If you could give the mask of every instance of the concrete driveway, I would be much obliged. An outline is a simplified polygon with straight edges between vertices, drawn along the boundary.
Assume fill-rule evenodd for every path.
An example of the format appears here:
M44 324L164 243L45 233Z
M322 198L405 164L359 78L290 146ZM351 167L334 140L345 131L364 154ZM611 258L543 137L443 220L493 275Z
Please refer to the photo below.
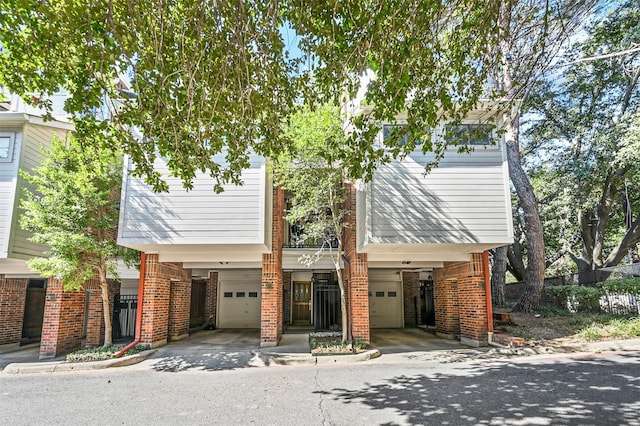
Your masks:
M182 341L172 342L165 346L159 348L155 354L144 362L156 371L175 372L191 369L212 371L251 367L260 365L256 355L259 349L260 330L256 329L218 329L216 330L206 330L198 331Z
M421 328L406 328L402 329L371 329L371 346L380 350L382 354L409 352L462 349L468 349L469 347L462 344L456 340L448 340L437 337L433 333Z

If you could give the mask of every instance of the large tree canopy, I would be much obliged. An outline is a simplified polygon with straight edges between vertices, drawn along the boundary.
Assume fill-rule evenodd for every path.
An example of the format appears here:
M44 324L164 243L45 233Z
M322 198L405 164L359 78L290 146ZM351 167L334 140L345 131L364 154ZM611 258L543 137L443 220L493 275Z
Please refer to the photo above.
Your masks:
M45 106L48 95L64 89L70 96L65 108L75 119L79 133L112 126L118 131L109 144L120 145L136 164L136 172L158 189L167 188L152 167L157 154L167 159L171 173L182 178L188 188L197 171L208 172L220 182L239 181L239 172L247 163L249 150L273 157L283 149L282 127L299 101L336 103L356 98L362 72L369 69L375 72L364 101L375 106L371 115L353 115L354 129L343 151L351 174L360 178L387 154L372 144L381 120L390 120L406 108L409 133L418 137L444 115L458 119L481 98L491 94L486 90L487 77L495 68L498 31L496 25L500 5L511 0L429 2L421 0L408 0L395 2L351 0L329 3L322 1L218 1L60 0L47 2L36 0L0 0L0 83L31 102ZM119 111L112 122L101 121L97 113L107 101L107 108ZM125 96L116 82L123 75L129 76L134 97ZM224 165L213 162L212 156L225 151L228 162ZM291 28L296 35L293 41L286 43L284 28ZM445 147L424 144L424 148L443 153Z

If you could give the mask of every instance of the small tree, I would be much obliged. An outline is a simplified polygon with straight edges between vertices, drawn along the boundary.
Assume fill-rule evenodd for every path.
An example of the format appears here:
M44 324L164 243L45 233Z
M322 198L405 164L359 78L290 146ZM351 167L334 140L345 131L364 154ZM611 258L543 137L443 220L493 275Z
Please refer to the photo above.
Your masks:
M342 339L344 344L348 339L349 333L345 286L341 264L343 245L342 236L347 212L344 208L347 192L345 181L345 170L339 156L345 140L345 134L337 108L324 106L313 110L308 109L293 115L285 133L291 144L289 152L274 159L272 167L275 184L292 194L292 206L286 213L285 219L290 223L299 223L303 225L298 236L303 241L309 239L320 242L320 247L315 253L302 256L299 261L308 266L313 264L325 256L329 256L334 266L341 297Z
M116 276L116 258L118 251L116 240L116 230L118 222L119 189L121 184L122 156L115 152L99 148L105 144L82 140L71 135L66 142L54 138L49 148L42 148L42 163L30 172L21 171L21 176L33 185L33 190L27 190L21 204L24 211L20 224L25 230L33 233L31 241L49 246L45 256L31 259L28 264L31 269L46 277L55 277L62 282L64 290L79 290L86 281L95 277L99 278L103 306L105 330L104 346L112 345L112 332L107 275ZM107 138L107 134L101 134L97 138Z

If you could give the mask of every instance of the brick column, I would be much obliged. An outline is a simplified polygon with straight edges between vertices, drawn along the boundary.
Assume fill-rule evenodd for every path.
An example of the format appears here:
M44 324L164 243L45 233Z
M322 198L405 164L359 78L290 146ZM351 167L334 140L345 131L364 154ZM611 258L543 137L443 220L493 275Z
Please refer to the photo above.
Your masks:
M481 253L473 253L471 262L446 262L443 268L434 270L434 294L436 313L436 333L450 336L459 334L462 343L472 346L478 346L487 342L488 327L483 258Z
M405 327L416 327L421 323L420 312L420 272L402 272L404 312L404 321Z
M284 191L274 187L273 200L272 231L272 251L262 255L262 284L261 307L261 347L276 346L283 332L283 307L282 303L283 293L282 251L283 239Z
M20 278L6 278L4 274L0 274L0 345L19 343L22 337L22 332L27 290L28 279Z
M189 336L190 309L191 299L191 275L189 270L182 270L182 277L180 281L171 281L169 315L169 328L168 334L169 340L181 340Z
M215 327L217 323L217 301L218 279L218 271L210 271L206 286L206 292L205 315L206 320L208 326Z
M349 212L345 219L347 224L344 230L344 251L348 261L345 265L345 274L347 291L348 309L348 314L351 323L353 339L370 342L369 306L368 287L368 263L366 253L357 253L356 246L357 242L356 237L356 191L355 186L351 185L349 189L349 194L345 203L345 208Z
M460 314L460 326L461 342L471 346L477 346L487 343L488 324L483 257L481 253L474 253L472 256L472 261L468 263L468 274L464 277L459 278L458 283Z
M103 314L100 284L98 279L95 278L85 283L84 288L86 292L86 299L87 307L86 312L87 316L86 321L86 334L85 347L96 347L101 345L104 341L104 333Z
M446 274L445 268L440 269L434 269L433 273L434 279L434 296L435 318L435 324L436 334L441 337L452 339L456 339L460 333L460 322L458 300L458 286L456 278L449 278Z
M182 265L179 263L159 263L157 254L146 254L146 261L142 318L141 337L141 342L150 344L153 347L161 346L167 343L169 336L169 329L171 290L171 281L184 281ZM188 308L186 314L188 318L189 313ZM175 312L172 317L177 318ZM186 305L189 306L190 302Z
M85 291L64 291L62 283L56 279L50 278L47 287L42 334L40 346L40 359L46 359L51 358L80 349L83 331L85 300Z

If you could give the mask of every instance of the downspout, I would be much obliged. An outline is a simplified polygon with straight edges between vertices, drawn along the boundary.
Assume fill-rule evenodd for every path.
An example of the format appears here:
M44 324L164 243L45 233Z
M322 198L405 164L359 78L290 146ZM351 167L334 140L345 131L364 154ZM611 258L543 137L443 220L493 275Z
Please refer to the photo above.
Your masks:
M492 307L491 286L491 282L489 268L489 254L486 249L483 253L484 279L485 281L485 294L487 315L488 329L487 335L488 339L488 344L493 345L493 318Z
M138 306L136 318L136 329L135 334L134 341L129 344L119 351L115 353L115 357L119 358L126 352L137 345L141 339L142 317L143 298L144 290L144 281L146 270L146 253L141 251L140 266L139 282L138 291L138 300L137 304Z

